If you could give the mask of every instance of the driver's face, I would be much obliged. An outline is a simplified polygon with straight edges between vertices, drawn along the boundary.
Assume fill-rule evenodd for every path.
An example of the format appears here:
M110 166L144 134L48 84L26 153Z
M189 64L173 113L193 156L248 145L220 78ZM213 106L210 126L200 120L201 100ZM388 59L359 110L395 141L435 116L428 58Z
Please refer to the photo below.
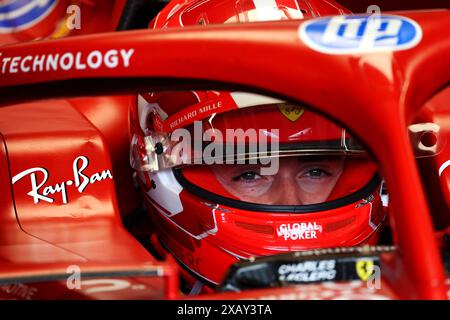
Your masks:
M260 175L260 169L261 165L215 165L210 167L218 180L228 192L243 201L271 205L304 205L325 202L335 186L344 168L344 157L288 157L286 158L280 158L279 169L277 173L273 175Z

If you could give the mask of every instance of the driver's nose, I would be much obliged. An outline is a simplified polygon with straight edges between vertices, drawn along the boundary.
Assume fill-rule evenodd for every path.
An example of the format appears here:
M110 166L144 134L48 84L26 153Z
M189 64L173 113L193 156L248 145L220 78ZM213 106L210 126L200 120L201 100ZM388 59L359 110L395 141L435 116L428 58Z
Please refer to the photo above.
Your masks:
M280 170L277 176L277 182L272 186L277 189L276 192L277 195L276 200L273 204L278 205L302 205L302 201L299 192L299 187L296 180L296 174L292 170L280 169Z

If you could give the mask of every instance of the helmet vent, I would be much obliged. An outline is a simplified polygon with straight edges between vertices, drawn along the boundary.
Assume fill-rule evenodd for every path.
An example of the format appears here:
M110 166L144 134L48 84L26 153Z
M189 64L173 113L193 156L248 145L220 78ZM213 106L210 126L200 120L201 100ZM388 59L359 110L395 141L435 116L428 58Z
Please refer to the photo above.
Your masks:
M272 226L253 224L239 221L235 221L235 225L237 226L253 232L271 235L275 234L274 233L274 229Z
M353 223L356 219L355 215L354 217L353 215L351 218L331 223L325 225L324 230L324 232L332 232L345 227Z

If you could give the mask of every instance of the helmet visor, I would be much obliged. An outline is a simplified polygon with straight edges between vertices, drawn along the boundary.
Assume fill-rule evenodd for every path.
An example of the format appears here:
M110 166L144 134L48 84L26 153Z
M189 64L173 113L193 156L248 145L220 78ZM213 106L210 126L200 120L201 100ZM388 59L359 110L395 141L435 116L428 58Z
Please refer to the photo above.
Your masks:
M132 139L131 148L131 164L135 170L151 172L188 165L245 164L267 166L274 159L290 156L335 156L335 163L342 163L342 157L350 155L366 157L366 153L356 140L343 129L327 119L300 106L282 102L268 104L233 110L221 113L212 113L204 118L200 118L196 115L185 115L181 118L187 120L187 125L171 130L148 130L143 135L135 134ZM164 128L160 125L154 125L153 128ZM154 117L158 118L155 112Z

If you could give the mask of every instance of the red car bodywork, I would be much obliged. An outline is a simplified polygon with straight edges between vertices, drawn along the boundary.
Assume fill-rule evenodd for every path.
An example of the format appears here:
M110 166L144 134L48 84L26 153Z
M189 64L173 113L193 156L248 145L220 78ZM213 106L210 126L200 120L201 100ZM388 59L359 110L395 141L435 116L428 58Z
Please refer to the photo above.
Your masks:
M416 47L404 51L370 54L326 55L312 50L300 40L298 33L302 21L274 22L154 31L135 31L94 35L6 46L0 49L2 57L31 56L79 52L83 57L94 51L133 50L129 63L112 68L105 67L34 72L30 73L2 71L0 78L0 130L2 139L0 161L0 282L0 298L146 298L178 298L178 270L174 261L161 262L152 256L123 225L123 218L138 205L139 198L134 194L128 159L128 107L136 101L133 94L144 90L215 87L220 88L227 84L242 90L256 91L305 103L345 125L363 141L374 156L389 187L391 224L397 250L381 255L382 277L381 290L371 290L359 283L327 283L199 296L204 299L269 298L384 298L447 299L450 284L445 274L433 221L438 221L440 231L449 225L447 198L450 174L446 171L435 184L442 192L439 211L429 204L436 195L427 190L418 170L407 133L407 126L415 119L445 123L446 113L435 109L449 98L448 90L440 93L450 82L450 39L447 35L450 25L450 13L446 11L396 13L411 18L421 26L424 37ZM70 266L79 266L86 278L98 279L96 290L87 281L79 289L69 288ZM436 170L448 159L444 153L425 164ZM71 98L99 94L101 97ZM239 61L240 69L234 68L235 61Z

